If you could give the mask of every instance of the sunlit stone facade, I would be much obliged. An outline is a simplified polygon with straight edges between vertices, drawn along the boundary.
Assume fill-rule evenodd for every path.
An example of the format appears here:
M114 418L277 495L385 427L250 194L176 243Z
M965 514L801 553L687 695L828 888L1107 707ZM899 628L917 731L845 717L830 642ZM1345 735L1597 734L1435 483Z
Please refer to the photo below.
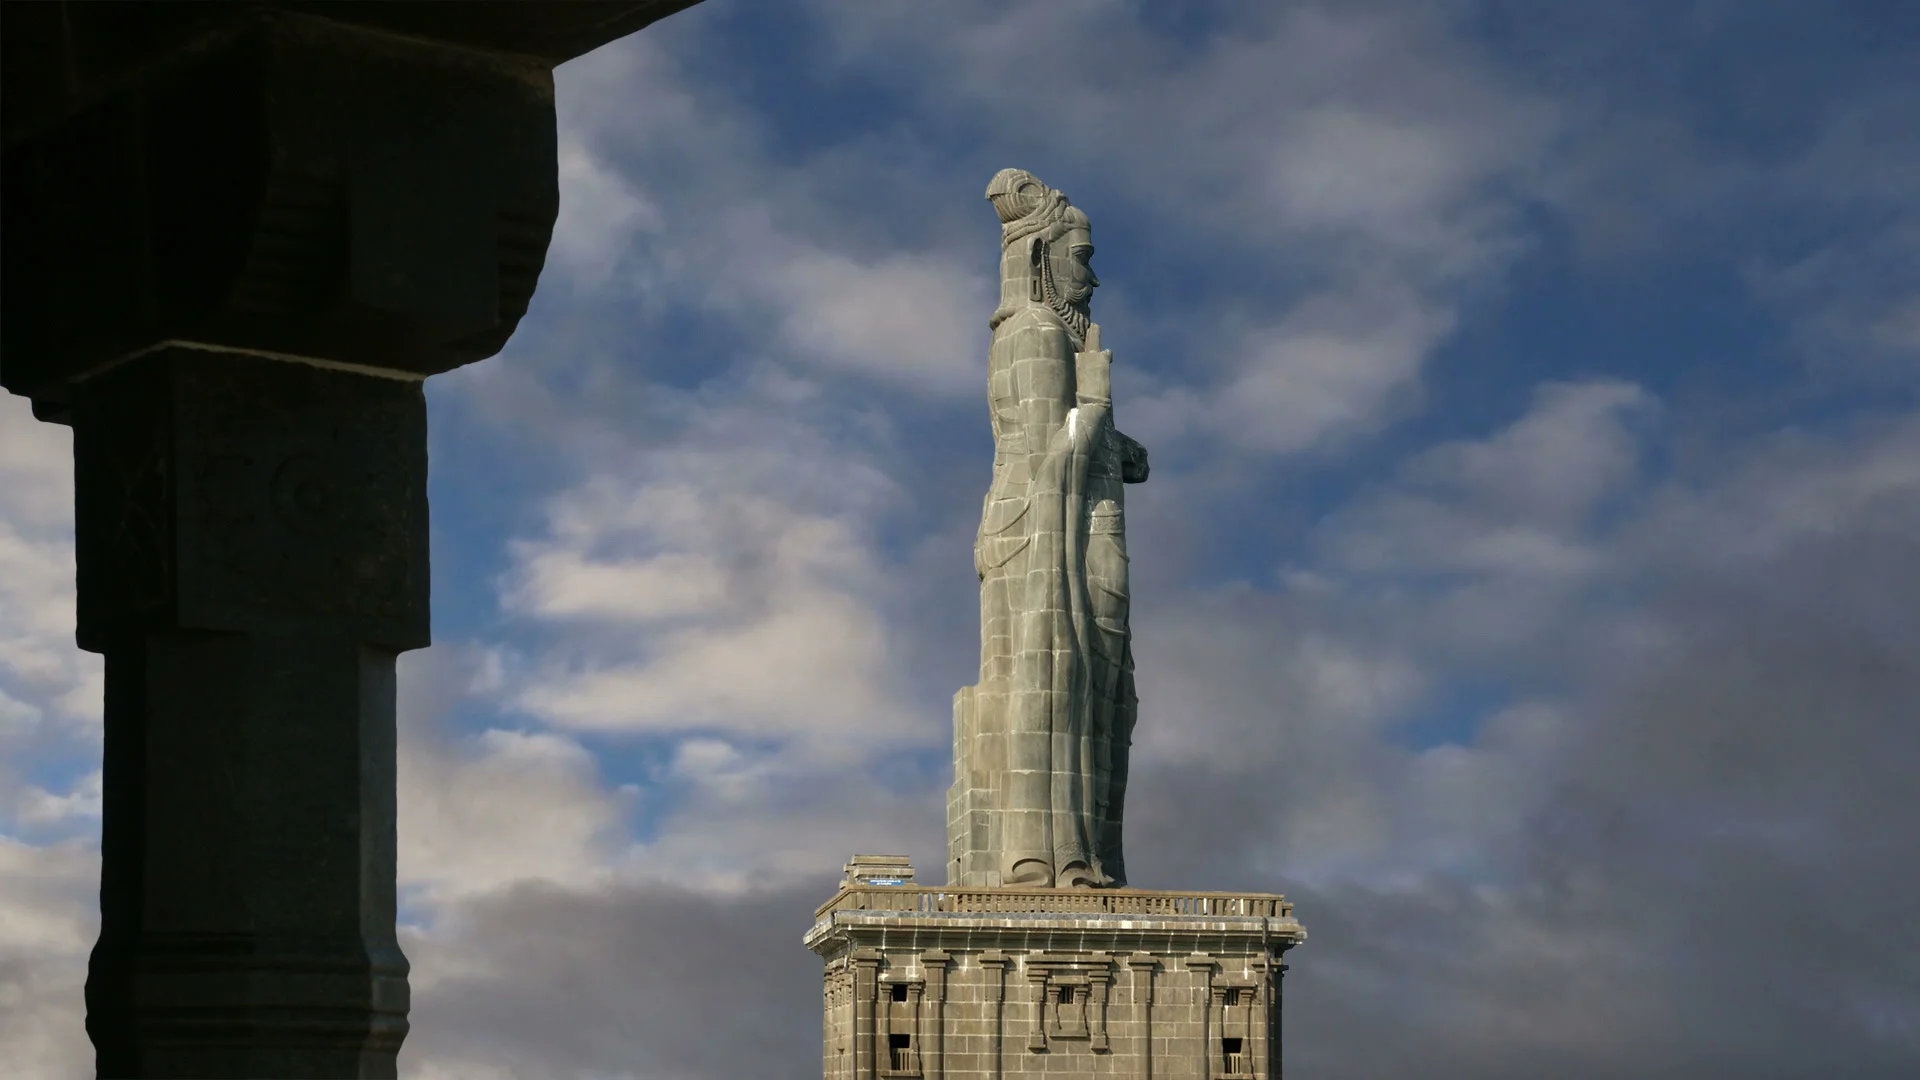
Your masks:
M825 1080L913 1077L982 1080L1017 1077L1261 1080L1279 1076L1282 954L1306 936L1280 896L1177 893L1136 890L1032 890L917 887L908 871L899 885L871 884L856 875L871 862L857 858L841 891L821 909L805 942L825 960L823 1047Z

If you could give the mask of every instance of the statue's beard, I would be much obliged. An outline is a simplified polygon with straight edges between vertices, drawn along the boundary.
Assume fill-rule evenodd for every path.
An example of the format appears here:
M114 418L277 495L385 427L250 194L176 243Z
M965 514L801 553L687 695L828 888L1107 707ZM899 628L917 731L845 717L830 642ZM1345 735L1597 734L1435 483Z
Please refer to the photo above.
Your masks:
M1077 282L1071 289L1063 290L1057 284L1051 259L1043 254L1040 260L1042 296L1053 312L1062 320L1077 339L1083 340L1090 324L1090 301L1093 289L1083 282Z
M1066 324L1076 338L1084 340L1090 323L1090 305L1087 301L1071 302L1056 298L1049 304L1052 309Z

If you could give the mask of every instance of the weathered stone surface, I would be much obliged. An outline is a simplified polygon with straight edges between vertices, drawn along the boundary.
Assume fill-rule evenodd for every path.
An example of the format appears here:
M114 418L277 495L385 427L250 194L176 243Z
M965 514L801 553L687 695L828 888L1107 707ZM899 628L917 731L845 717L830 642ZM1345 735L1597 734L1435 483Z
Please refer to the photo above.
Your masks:
M1147 478L1146 451L1113 428L1109 354L1086 307L1095 285L1088 219L1062 195L1021 170L1004 170L987 190L1003 225L1002 304L994 314L988 385L997 456L974 553L981 581L982 643L980 681L954 698L955 780L949 794L949 885L917 888L903 856L855 856L839 893L819 910L805 944L825 960L823 1074L828 1080L1152 1077L1185 1080L1278 1080L1281 956L1307 936L1281 896L1162 892L1126 889L1120 830L1134 712L1123 485Z
M1282 955L1306 936L1283 897L1263 895L1187 894L1108 889L1076 902L1069 893L1006 888L959 889L865 886L850 882L820 912L805 941L826 962L823 1073L828 1080L913 1076L937 1080L998 1080L1012 1077L1273 1080L1279 1076Z
M955 780L949 795L949 881L965 886L1116 887L1126 884L1121 831L1129 749L1136 712L1129 620L1129 592L1123 484L1146 479L1146 451L1113 426L1109 351L1101 348L1100 327L1090 321L1092 238L1088 218L1061 194L1022 170L1002 170L987 191L1002 224L1002 303L994 313L987 388L997 453L974 552L981 583L981 657L979 681L954 698Z

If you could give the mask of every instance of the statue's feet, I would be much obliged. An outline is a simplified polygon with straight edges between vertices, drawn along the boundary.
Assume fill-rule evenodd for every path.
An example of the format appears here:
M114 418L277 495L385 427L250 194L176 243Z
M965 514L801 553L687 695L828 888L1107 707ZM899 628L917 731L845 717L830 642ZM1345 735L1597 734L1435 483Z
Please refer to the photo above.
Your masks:
M1023 859L1015 862L1008 873L1003 878L1004 883L1009 886L1045 888L1053 883L1053 874L1051 865L1047 861L1036 859Z
M1085 863L1076 861L1068 864L1058 875L1056 885L1060 888L1099 888L1103 883L1100 876Z

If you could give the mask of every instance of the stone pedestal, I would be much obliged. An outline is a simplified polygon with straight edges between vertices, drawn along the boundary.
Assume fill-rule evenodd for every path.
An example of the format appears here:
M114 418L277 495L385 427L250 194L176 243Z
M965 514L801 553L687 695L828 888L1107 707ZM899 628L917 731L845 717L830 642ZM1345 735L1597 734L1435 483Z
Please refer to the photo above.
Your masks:
M1307 936L1283 896L1119 890L1074 891L877 886L851 880L819 912L805 943L825 961L824 1079L873 1080L888 1077L971 1080L1045 1076L1062 1080L1102 1077L1163 1080L1268 1080L1279 1077L1282 955Z

